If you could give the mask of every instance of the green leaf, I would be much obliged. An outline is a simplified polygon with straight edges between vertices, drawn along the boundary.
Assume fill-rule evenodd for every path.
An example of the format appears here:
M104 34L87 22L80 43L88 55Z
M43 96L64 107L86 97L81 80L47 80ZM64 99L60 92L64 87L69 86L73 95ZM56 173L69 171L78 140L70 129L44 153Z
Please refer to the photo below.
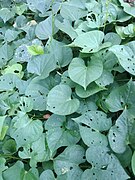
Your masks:
M40 39L42 40L46 40L47 39L53 35L53 31L55 34L57 31L57 27L56 29L55 25L53 30L52 20L52 16L51 16L47 18L43 21L38 24L37 25L35 31L36 36Z
M61 85L63 84L55 86L53 89L52 88L48 95L47 102L47 110L48 110L56 114L61 115L68 115L73 113L76 112L79 107L79 103L80 104L78 99L73 98L72 100L71 95L72 92L71 89L68 85Z
M1 17L5 24L9 19L10 19L14 17L15 13L12 11L11 11L7 8L1 8L0 11L0 19Z
M15 57L18 62L29 62L31 60L31 56L28 52L27 46L24 44L22 45L21 45L18 47L17 48L15 53Z
M9 167L5 166L6 161L7 160L2 157L0 157L0 180L3 180L2 173L4 171Z
M49 42L47 50L52 54L53 54L53 63L56 63L57 67L59 68L67 66L71 61L73 57L72 51L71 48L67 47L66 46L64 43L56 41L55 39L52 39L50 43ZM58 48L55 48L56 47Z
M113 46L114 45L119 45L121 43L121 39L119 35L115 33L111 32L109 33L107 33L104 38L104 42L111 42Z
M19 4L18 6L17 4L15 8L16 14L21 15L27 10L27 5L25 4Z
M3 173L3 178L7 180L11 180L11 178L14 179L19 179L17 180L22 179L23 179L24 174L25 172L23 163L21 161L17 161L16 163L5 171Z
M132 157L132 162L131 167L132 165L132 170L135 176L135 150Z
M44 51L42 46L37 45L34 45L26 47L28 48L28 51L30 54L35 56L36 55L44 54Z
M124 0L119 0L121 4L121 6L123 6L125 12L128 14L133 15L131 16L135 17L135 10L134 1L128 1L132 3L131 4L123 1Z
M86 112L91 111L97 110L97 106L95 102L96 98L94 96L94 99L92 95L91 97L84 99L79 99L80 103L80 105L77 111L77 113L81 114L85 114Z
M10 132L10 136L15 139L17 146L18 147L22 147L20 146L26 145L35 141L38 140L41 135L43 130L42 123L41 121L37 120L33 120L28 117L29 116L25 114L25 113L20 111L19 113L18 111L17 117L16 115L12 121L12 123L11 127L12 127Z
M4 123L6 116L0 116L0 140L3 140L6 134L8 127L9 126L4 125Z
M94 30L96 31L92 31L84 33L77 37L70 46L77 47L78 47L82 48L82 52L85 53L91 53L96 52L100 50L101 47L102 49L102 42L104 38L104 33L102 31Z
M125 150L124 153L116 154L115 154L119 160L121 164L124 168L129 166L131 162L132 156L132 151L130 147L131 146L127 146L126 152Z
M44 179L49 180L55 180L55 178L53 172L54 171L49 170L45 170L47 171L43 171L40 176L40 180L46 180Z
M16 32L18 31L8 29L5 33L5 39L4 37L5 41L10 42L14 41L18 36L18 34L21 32Z
M85 91L83 88L84 87L78 86L77 85L75 90L77 95L82 98L86 98L93 95L94 94L98 93L98 92L106 89L99 86L95 83L94 82L90 84L89 84L86 89Z
M83 163L84 161L85 163L85 158L84 154L85 152L83 148L84 147L82 147L78 145L73 145L68 147L61 153L61 154L54 159L54 169L57 175L61 177L60 179L70 179L72 178L73 180L78 179L80 179L82 172L82 171L79 166L79 164Z
M33 108L34 110L38 110L41 111L46 110L47 96L48 93L51 87L52 88L54 84L55 86L54 79L55 78L49 77L48 78L41 80L43 79L38 79L36 78L31 81L27 87L26 92L25 90L25 95L29 97L29 100L27 101L32 101L30 100L31 98L33 102L29 102L30 104L30 106L31 108L33 103Z
M19 107L22 112L28 112L32 111L33 107L33 102L31 98L23 97L21 97L20 102L20 107Z
M107 147L101 146L91 146L91 147L87 149L86 154L86 158L88 162L92 164L92 168L90 169L85 170L83 174L82 175L81 179L84 179L88 180L89 178L89 177L93 179L104 179L105 176L108 179L118 179L118 176L120 180L126 179L130 178L124 170L117 158L112 154L111 154L109 149Z
M72 26L69 20L65 19L63 19L63 22L61 22L57 19L56 18L55 25L56 27L60 29L60 30L64 32L70 36L72 40L77 37L77 33L76 32Z
M80 58L74 58L71 62L69 66L68 71L70 77L73 81L82 86L86 91L87 86L92 82L99 78L101 75L103 71L103 66L101 61L99 60L101 59L95 58L96 59L92 58L89 62L88 60L87 65L86 67L84 60Z
M0 77L0 92L3 91L9 91L9 92L14 90L14 88L18 88L16 89L20 92L19 93L23 94L27 85L28 85L28 82L24 81L22 81L19 77L14 74L7 73L9 74L5 74L1 76Z
M42 162L50 160L50 152L47 145L46 141L45 137L46 138L45 134L42 133L39 138L40 139L38 139L32 143L30 144L26 144L28 145L23 146L23 150L18 152L20 158L25 159L30 159L30 166L35 168L36 166L37 168L37 163L40 162Z
M128 127L128 116L127 111L123 111L123 112L116 121L115 125L110 128L108 136L109 141L110 145L110 146L115 153L124 153L126 151L127 147L127 144L128 130L129 132Z
M77 118L71 118L77 123L78 123L80 131L81 136L84 142L87 146L91 146L92 144L97 145L103 145L101 144L107 145L108 143L107 139L105 135L100 132L104 131L108 131L112 124L112 123L110 118L107 118L106 114L100 111L91 111L84 114Z
M22 65L20 64L14 64L11 66L9 66L3 70L3 74L8 74L9 73L14 74L21 78L23 77L24 73L22 71Z
M113 89L107 98L105 102L106 102L107 108L112 112L116 112L120 110L124 110L126 108L131 109L133 108L135 103L134 98L135 87L135 83L131 80L126 84L117 88Z
M9 60L12 58L13 54L13 49L11 48L12 47L6 44L4 44L4 45L0 47L0 67L3 67L5 64L6 66L6 64L8 61Z
M62 5L60 12L61 16L65 19L67 19L71 21L79 20L81 18L85 17L87 14L87 10L85 8L85 3L81 1L81 2L76 0L72 0L68 2L64 2Z
M45 129L48 130L46 136L47 134L47 140L48 146L51 152L51 154L60 147L64 146L68 146L76 144L79 140L80 138L77 125L73 121L69 120L66 123L66 119L65 116L60 116L53 114L47 121L45 124Z
M15 140L11 139L9 139L5 141L3 145L2 150L4 153L5 154L13 154L17 151L16 147L16 143Z
M101 76L96 80L95 81L95 82L99 87L100 88L111 84L112 82L113 84L114 78L111 72L107 71L108 70L103 70L103 72Z
M32 60L31 58L31 61L28 62L27 69L28 72L31 73L35 74L42 77L43 78L45 78L49 76L50 72L54 70L56 67L55 63L54 62L54 56L51 54L43 54L45 55L33 56Z
M50 6L52 3L52 1L50 0L37 0L39 1L33 0L27 0L28 6L31 11L36 12L38 11L44 14L48 9L49 11Z
M131 41L133 42L130 42L125 45L116 45L110 48L109 50L113 52L117 57L120 64L126 71L133 75L135 75L135 54L134 56L135 52L135 41Z

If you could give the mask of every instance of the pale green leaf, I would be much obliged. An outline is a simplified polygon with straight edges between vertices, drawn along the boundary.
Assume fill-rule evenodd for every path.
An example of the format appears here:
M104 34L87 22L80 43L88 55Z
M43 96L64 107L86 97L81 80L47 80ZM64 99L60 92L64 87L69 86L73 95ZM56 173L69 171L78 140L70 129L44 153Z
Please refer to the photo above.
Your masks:
M74 113L79 108L79 104L80 104L78 99L73 98L72 100L71 95L72 92L71 89L68 85L64 85L62 84L56 86L52 89L51 90L48 95L47 102L47 110L48 110L56 114L61 115L68 115Z
M87 67L85 64L84 60L80 58L74 58L71 62L68 69L68 72L71 79L72 80L83 87L84 87L85 91L87 87L91 82L92 82L99 78L101 75L103 71L103 66L101 60L97 58L93 58L89 61L87 63Z

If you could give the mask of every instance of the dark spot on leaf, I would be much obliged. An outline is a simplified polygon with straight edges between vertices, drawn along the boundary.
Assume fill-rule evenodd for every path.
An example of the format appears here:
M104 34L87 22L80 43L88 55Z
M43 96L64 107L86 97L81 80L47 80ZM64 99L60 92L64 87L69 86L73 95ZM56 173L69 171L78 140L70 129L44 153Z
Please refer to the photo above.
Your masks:
M85 34L86 30L85 32L82 28L82 32L84 32Z
M89 52L93 51L93 49L90 49Z
M133 61L129 58L126 60L131 61Z
M19 71L17 70L15 70L14 73L19 73Z
M25 141L26 141L25 137L24 140Z
M72 168L74 167L70 167L70 170L74 169Z
M90 127L83 123L80 123L81 126L85 127L90 128Z
M116 142L114 138L113 141L114 142Z
M95 175L95 173L92 174Z
M31 153L33 151L31 147L30 150Z

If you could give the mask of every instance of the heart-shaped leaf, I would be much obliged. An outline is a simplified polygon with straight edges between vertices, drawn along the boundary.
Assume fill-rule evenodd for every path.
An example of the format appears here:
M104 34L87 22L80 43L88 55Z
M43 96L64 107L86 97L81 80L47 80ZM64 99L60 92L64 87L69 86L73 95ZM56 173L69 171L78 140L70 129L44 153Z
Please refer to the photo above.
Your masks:
M91 146L93 144L102 144L106 145L108 144L107 139L104 134L100 133L103 131L106 131L110 129L112 123L110 118L107 118L106 114L102 112L98 111L90 111L77 118L73 118L73 120L79 124L80 132L81 136L83 140L86 145Z
M85 64L84 60L80 58L74 58L71 62L69 66L68 72L71 79L78 84L82 86L86 91L87 86L92 82L99 78L101 75L103 71L103 65L100 59L96 58L92 58L91 60L87 62L87 67Z
M80 104L78 99L72 99L71 96L71 88L67 85L58 85L56 86L52 89L51 90L48 95L47 104L47 110L48 110L56 114L61 115L66 115L74 113L79 107L79 103Z
M47 143L51 153L51 155L60 147L64 146L68 146L73 145L78 142L80 138L79 134L79 130L77 124L69 119L66 123L66 119L67 120L65 116L55 115L53 114L47 121L45 124L45 128L47 131L46 135Z
M95 83L94 82L92 83L91 84L87 86L86 90L84 90L84 88L78 85L77 87L76 85L76 89L74 90L76 90L76 94L80 97L82 98L86 98L90 96L99 92L100 91L106 89L104 88L99 86Z
M108 179L118 179L119 176L121 179L128 179L129 177L123 168L118 160L115 155L111 154L109 149L107 147L103 146L94 146L92 145L91 147L87 149L86 154L86 158L88 162L92 164L92 168L90 169L85 170L83 174L81 179L89 179L86 177L89 177L93 179L104 179L105 176Z
M135 75L135 41L133 41L125 45L116 45L112 46L109 50L113 52L117 57L120 64L125 70L131 74Z
M106 47L107 45L107 47L111 45L110 43L106 43L102 44L102 42L104 38L104 33L102 31L95 30L93 31L88 32L84 33L83 33L74 40L73 43L72 42L69 46L84 48L82 50L82 52L86 53L90 53L97 52L101 49Z

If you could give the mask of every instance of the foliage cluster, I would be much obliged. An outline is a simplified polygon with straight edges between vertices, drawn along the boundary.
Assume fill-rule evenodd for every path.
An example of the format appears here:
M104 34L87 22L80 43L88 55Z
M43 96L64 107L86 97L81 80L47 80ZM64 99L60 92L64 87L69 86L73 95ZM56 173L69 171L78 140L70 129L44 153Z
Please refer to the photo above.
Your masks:
M134 177L135 173L135 6L134 1L130 2L121 0L0 0L0 180L90 180L126 180Z

